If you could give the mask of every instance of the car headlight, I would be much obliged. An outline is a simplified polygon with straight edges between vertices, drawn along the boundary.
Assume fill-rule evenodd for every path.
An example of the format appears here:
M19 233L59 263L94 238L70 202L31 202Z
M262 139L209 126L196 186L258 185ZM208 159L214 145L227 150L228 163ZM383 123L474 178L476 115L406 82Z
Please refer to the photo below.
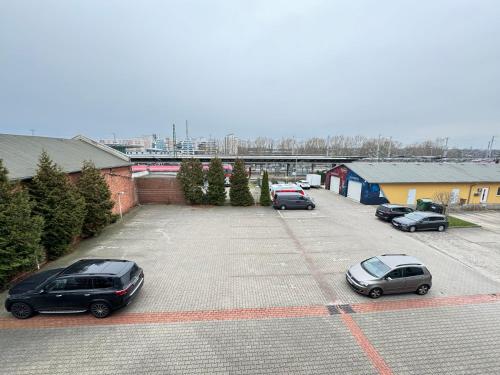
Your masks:
M359 284L365 287L368 286L368 283L360 281L359 280Z

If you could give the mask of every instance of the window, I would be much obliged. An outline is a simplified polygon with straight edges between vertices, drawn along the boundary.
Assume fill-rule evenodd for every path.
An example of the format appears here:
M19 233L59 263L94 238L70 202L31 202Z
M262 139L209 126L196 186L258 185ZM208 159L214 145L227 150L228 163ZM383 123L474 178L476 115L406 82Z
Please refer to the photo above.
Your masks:
M444 220L440 217L431 217L427 219L429 220L428 221L432 222L436 222Z
M396 269L392 271L386 276L393 279L402 278L403 275L402 270L403 269Z
M387 272L390 270L389 266L388 266L377 258L376 257L363 261L361 264L362 268L373 276L377 277L381 277Z
M48 291L57 291L64 290L66 285L67 279L60 279L56 280L50 284L48 286L46 289Z
M121 281L123 286L125 287L126 286L132 281L139 271L138 265L134 264L131 269L131 270L121 277Z
M495 195L500 196L500 187L498 187L497 192L497 194Z
M421 268L417 267L408 267L406 268L405 269L405 275L406 277L419 276L424 274L423 270Z
M113 279L111 278L99 277L101 278L94 278L93 281L93 287L96 289L102 289L109 288L113 287Z
M91 283L91 279L87 277L71 277L66 279L66 284L64 290L69 291L78 290L91 289L92 287Z

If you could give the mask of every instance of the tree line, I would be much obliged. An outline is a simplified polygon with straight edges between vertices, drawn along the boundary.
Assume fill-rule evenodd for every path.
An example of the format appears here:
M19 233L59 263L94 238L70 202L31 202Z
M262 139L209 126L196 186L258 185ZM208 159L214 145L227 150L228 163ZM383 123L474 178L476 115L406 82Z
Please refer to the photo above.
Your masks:
M484 150L467 150L455 148L448 149L446 138L439 138L404 145L404 144L389 137L376 137L335 135L326 137L314 137L301 140L288 137L284 137L278 140L266 137L259 137L249 140L239 140L238 155L292 154L300 155L358 156L367 157L407 157L430 156L445 156L453 158L470 157L484 157Z
M202 163L197 158L182 160L179 172L177 176L183 191L186 201L191 204L207 204L221 206L225 204L226 198L224 169L221 159L217 158L211 159L207 173L204 173ZM230 179L230 188L229 192L230 204L233 206L249 206L254 204L254 199L250 191L248 177L245 168L245 164L243 160L237 159L234 164L233 170ZM270 205L268 179L267 172L264 172L260 201L261 205Z
M114 203L111 199L111 193L104 177L91 161L84 161L79 178L74 184L67 175L57 164L52 161L47 153L43 152L39 159L36 175L28 182L11 182L8 177L8 171L0 158L0 289L5 288L10 280L22 273L34 270L44 261L53 260L67 253L77 238L94 236L101 232L103 228L117 218L111 213Z

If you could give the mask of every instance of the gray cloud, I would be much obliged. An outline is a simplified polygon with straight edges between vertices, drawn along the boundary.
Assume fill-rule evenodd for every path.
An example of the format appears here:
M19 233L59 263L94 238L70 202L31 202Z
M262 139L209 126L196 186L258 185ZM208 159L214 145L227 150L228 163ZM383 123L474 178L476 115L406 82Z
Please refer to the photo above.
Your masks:
M243 137L263 135L274 137L289 136L304 137L340 134L386 135L407 142L448 135L451 144L485 146L492 134L500 135L500 2L493 0L464 1L460 0L420 1L398 0L368 1L140 1L0 1L0 132L27 133L34 128L39 135L71 136L79 132L94 137L129 136L159 132L168 135L172 121L181 124L188 118L194 135L222 135L233 132Z

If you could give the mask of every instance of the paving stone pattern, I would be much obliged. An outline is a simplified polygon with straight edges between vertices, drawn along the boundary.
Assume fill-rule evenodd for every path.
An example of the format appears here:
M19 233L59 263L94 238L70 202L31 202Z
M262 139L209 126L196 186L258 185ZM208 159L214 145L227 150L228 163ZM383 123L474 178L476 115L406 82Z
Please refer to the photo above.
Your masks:
M324 190L311 190L319 208L313 211L280 211L259 207L238 208L234 207L142 206L127 215L124 221L110 227L99 237L82 242L75 252L52 263L50 267L64 266L79 258L98 257L133 259L143 267L146 277L144 286L134 302L108 320L98 321L88 316L37 316L21 326L3 310L0 314L0 373L13 374L143 374L191 374L195 373L248 374L414 374L432 372L447 374L466 373L498 373L500 306L496 293L500 292L500 281L465 258L456 256L450 246L444 252L434 246L432 236L437 244L452 235L452 242L462 253L467 245L451 231L444 233L403 233L374 218L374 208L361 205ZM411 294L388 296L373 301L352 291L345 281L345 271L351 265L376 254L404 252L422 258L433 274L433 287L427 296ZM346 305L340 309L326 305Z

